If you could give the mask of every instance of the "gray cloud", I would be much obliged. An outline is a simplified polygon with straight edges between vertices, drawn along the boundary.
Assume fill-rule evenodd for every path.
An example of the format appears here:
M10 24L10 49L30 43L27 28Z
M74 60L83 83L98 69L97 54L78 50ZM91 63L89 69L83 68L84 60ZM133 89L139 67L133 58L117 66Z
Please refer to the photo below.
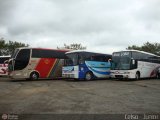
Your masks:
M11 3L10 0L0 0L0 18L4 18L0 20L0 36L12 40L17 40L21 42L25 42L35 47L50 47L63 46L63 43L69 44L72 43L81 43L88 47L88 49L94 49L102 51L106 50L108 47L111 52L115 50L124 49L128 46L133 44L140 45L147 41L154 42L159 42L158 39L160 38L158 33L160 29L160 10L159 6L160 4L159 0L152 0L154 1L146 0L121 0L123 1L115 0L75 0L13 0Z
M2 25L8 23L10 20L10 16L12 13L12 12L14 9L16 5L16 0L11 1L7 0L0 0L0 25Z

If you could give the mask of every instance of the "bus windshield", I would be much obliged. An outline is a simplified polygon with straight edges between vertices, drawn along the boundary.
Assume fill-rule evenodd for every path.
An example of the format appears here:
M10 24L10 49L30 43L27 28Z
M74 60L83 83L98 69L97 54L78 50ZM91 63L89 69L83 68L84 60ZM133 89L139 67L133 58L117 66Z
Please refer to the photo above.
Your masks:
M73 63L71 59L64 59L63 67L64 66L73 66Z
M11 57L11 58L15 58L19 50L20 49L15 49L12 54Z
M78 65L78 54L76 53L73 53L65 55L70 59L67 59L66 61L69 66L74 65Z
M129 52L121 52L117 53L113 53L112 60L112 64L111 69L114 70L127 70L131 69L130 66L131 59L130 54Z

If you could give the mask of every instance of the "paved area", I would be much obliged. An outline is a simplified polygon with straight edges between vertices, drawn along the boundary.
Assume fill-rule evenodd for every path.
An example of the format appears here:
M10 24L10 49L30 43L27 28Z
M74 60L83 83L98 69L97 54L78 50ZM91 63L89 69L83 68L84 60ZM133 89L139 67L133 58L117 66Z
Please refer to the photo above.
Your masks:
M79 81L69 80L41 80L35 81L17 80L15 81L4 78L5 79L0 78L0 113L28 114L125 114L125 113L129 114L152 113L160 113L160 80L155 79L149 80L129 81L109 80Z

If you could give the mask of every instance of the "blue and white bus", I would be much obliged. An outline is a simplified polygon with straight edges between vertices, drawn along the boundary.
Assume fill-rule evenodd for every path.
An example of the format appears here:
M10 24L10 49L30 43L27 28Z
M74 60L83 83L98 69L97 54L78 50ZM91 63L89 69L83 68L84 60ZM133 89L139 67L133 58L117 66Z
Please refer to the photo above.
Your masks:
M110 76L110 69L111 65L110 60L112 56L108 54L98 53L86 51L79 50L75 50L77 51L66 52L66 56L69 58L64 60L64 65L62 69L62 76L65 78L82 79L89 80L97 78L106 78Z

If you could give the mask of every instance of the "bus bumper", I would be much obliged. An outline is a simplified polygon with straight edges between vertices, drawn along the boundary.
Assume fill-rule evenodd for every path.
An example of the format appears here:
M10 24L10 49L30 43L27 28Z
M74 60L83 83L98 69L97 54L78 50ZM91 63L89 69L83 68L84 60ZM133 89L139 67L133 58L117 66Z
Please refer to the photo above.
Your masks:
M24 75L22 72L17 72L13 71L8 73L9 78L14 79L25 79L30 77L25 73Z
M130 72L111 72L111 78L125 79L134 79L135 78L135 74L134 74Z
M62 74L62 77L65 78L75 78L75 75L73 74Z

